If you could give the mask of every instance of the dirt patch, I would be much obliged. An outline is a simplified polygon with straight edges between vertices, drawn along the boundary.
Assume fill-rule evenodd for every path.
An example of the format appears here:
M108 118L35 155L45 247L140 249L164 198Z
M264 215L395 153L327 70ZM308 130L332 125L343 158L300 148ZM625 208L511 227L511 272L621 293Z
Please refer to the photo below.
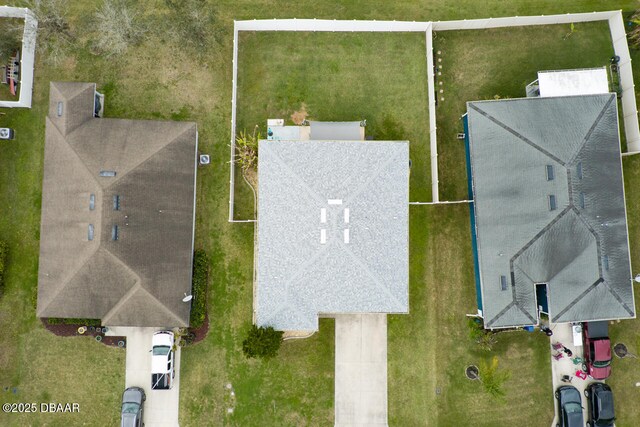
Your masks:
M290 117L293 122L298 125L300 125L305 121L308 116L307 107L305 103L302 103L300 108L299 110L294 112Z
M58 336L66 337L71 336L82 336L91 337L97 341L109 346L124 348L126 347L126 337L110 336L104 336L104 327L87 326L80 324L49 324L46 318L42 318L41 321L44 327L49 331ZM86 331L82 335L79 331L79 327L85 327Z

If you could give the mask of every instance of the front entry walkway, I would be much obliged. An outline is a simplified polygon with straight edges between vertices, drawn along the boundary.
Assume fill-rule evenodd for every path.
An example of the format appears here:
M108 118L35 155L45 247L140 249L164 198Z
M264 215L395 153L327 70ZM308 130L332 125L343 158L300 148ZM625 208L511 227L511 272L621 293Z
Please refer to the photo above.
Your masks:
M168 390L151 390L151 354L153 334L162 328L124 327L112 327L107 334L117 336L126 336L126 365L125 388L135 386L143 388L146 394L146 401L144 405L144 424L149 427L178 427L178 415L180 379L180 346L177 350L174 369L175 373L173 387Z
M387 314L356 314L354 315L335 315L335 427L388 426L387 406Z

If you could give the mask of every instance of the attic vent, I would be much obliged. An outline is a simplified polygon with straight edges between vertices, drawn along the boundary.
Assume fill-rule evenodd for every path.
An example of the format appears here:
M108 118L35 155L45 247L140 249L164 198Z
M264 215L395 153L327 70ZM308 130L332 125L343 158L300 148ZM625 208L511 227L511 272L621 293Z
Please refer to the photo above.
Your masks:
M500 282L502 292L507 290L507 280L506 276L502 275L500 277Z
M112 228L111 238L113 241L117 241L118 239L118 227L117 225L113 225Z
M63 111L64 107L63 106L63 102L61 101L60 100L57 104L57 116L60 117L63 115Z
M552 211L556 210L557 208L556 196L554 195L549 195L548 198L549 210Z
M580 192L579 195L579 204L581 209L584 209L585 207L585 194L582 192Z
M577 177L581 180L583 177L583 171L582 164L583 163L579 162L578 163L576 166Z
M114 195L113 198L113 210L117 211L120 210L120 200L119 195Z
M88 240L91 241L94 239L94 228L93 224L89 224L88 227Z
M554 169L553 165L546 165L546 177L547 181L551 181L555 179Z
M608 255L604 255L602 260L603 266L604 269L608 271L609 269L609 260Z
M116 172L111 170L101 170L99 174L102 177L114 177L116 176Z
M94 210L95 208L95 194L91 193L93 194L90 194L89 206L90 210Z

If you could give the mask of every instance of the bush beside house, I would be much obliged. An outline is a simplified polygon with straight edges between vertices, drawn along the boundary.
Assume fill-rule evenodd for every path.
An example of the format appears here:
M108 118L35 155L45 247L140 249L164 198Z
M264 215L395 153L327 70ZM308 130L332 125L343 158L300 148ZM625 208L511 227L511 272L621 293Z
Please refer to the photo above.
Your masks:
M204 324L206 313L206 295L208 279L208 258L206 253L203 249L199 249L194 252L193 268L192 291L192 297L193 295L190 317L190 328L198 328Z
M247 337L242 344L243 352L247 358L263 358L268 359L277 355L277 353L283 340L283 332L274 330L272 327L257 327L256 325L252 325Z

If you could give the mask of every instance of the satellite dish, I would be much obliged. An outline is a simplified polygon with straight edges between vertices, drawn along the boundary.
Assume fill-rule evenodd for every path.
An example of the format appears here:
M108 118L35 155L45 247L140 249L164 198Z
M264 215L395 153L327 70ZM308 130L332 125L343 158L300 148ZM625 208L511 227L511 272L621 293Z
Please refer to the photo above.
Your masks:
M640 274L639 274L635 276L634 281L640 283Z
M188 302L192 300L193 299L193 295L187 295L187 293L184 293L184 298L181 300L184 302Z

